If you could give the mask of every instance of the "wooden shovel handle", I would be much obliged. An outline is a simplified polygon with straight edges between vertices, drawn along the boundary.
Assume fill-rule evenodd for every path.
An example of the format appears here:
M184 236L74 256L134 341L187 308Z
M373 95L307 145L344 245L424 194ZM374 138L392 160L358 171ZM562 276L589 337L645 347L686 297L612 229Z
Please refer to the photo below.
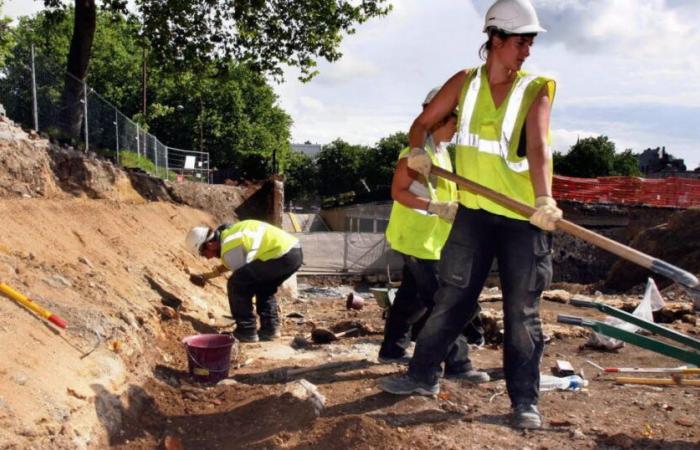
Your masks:
M335 334L336 338L339 338L356 331L358 331L359 328L355 327L342 332L338 333Z
M695 288L698 284L698 279L692 274L667 262L657 259L637 250L596 233L566 220L562 219L556 222L556 228L562 231L579 238L629 261L639 265L661 275L665 276L689 288ZM458 175L433 165L431 169L431 174L447 179L468 190L498 203L526 217L530 217L535 211L534 207L520 202Z
M297 375L310 372L321 370L336 368L342 367L348 363L348 361L338 361L334 362L330 362L315 366L298 368L294 369L289 369L286 374L289 376Z

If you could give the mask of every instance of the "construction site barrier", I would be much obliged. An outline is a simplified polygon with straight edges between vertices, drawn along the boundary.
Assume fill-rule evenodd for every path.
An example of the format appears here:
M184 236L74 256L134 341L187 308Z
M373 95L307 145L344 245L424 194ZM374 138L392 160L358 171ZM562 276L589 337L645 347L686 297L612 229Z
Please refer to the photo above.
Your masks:
M682 208L700 207L700 180L691 178L684 178L676 177L660 179L647 179L636 177L623 177L578 178L555 175L553 182L553 194L556 199L567 200L589 203L601 203Z

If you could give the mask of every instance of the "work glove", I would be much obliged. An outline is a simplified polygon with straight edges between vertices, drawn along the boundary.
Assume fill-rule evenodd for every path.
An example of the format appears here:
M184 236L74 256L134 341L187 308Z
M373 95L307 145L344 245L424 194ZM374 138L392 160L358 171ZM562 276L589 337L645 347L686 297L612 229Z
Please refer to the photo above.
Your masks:
M422 148L417 147L413 147L409 153L407 159L407 164L409 168L419 173L427 178L429 176L432 164L432 162L429 156L426 151Z
M551 196L539 196L536 198L535 205L536 210L529 219L530 223L546 231L553 231L556 227L556 222L562 219L563 215L562 210L558 208L555 200Z
M444 220L450 223L454 221L458 208L458 202L455 201L445 202L434 200L436 201L430 201L428 205L427 211L437 215Z
M204 287L206 283L206 279L201 275L195 274L191 274L189 278L190 281L194 284L201 287Z

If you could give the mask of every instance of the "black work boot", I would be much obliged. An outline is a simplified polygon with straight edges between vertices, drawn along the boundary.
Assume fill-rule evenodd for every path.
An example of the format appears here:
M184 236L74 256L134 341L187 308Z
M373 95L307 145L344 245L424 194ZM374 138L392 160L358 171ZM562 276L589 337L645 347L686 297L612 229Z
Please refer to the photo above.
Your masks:
M268 328L261 328L258 333L259 339L262 341L273 341L278 339L281 337L281 333L279 327L272 327Z
M234 330L233 335L239 342L246 343L253 343L259 341L259 337L255 329L250 330L248 329L242 329L237 327L235 331Z
M520 404L513 407L512 420L512 424L515 428L524 429L538 429L542 427L542 416L536 406L531 404Z

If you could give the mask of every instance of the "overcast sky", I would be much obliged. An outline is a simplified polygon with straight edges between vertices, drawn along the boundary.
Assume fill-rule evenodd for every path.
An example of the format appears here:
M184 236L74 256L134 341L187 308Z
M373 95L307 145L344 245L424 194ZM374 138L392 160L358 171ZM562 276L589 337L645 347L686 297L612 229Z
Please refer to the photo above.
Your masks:
M700 165L700 40L700 0L533 0L541 21L548 32L539 35L524 68L530 72L552 76L558 81L552 116L553 148L565 153L578 137L607 135L620 151L630 148L637 152L650 147L665 146L668 152L684 159L690 170ZM295 71L289 71L286 83L273 85L280 97L280 104L293 118L293 141L325 144L339 137L351 143L373 145L379 139L397 131L407 131L427 90L442 83L459 70L479 65L478 49L486 38L482 32L483 16L492 0L394 0L394 9L389 15L358 27L356 34L346 38L342 45L343 59L333 64L319 63L320 75L308 83L297 82ZM31 0L6 0L4 13L13 17L39 10L43 2Z

